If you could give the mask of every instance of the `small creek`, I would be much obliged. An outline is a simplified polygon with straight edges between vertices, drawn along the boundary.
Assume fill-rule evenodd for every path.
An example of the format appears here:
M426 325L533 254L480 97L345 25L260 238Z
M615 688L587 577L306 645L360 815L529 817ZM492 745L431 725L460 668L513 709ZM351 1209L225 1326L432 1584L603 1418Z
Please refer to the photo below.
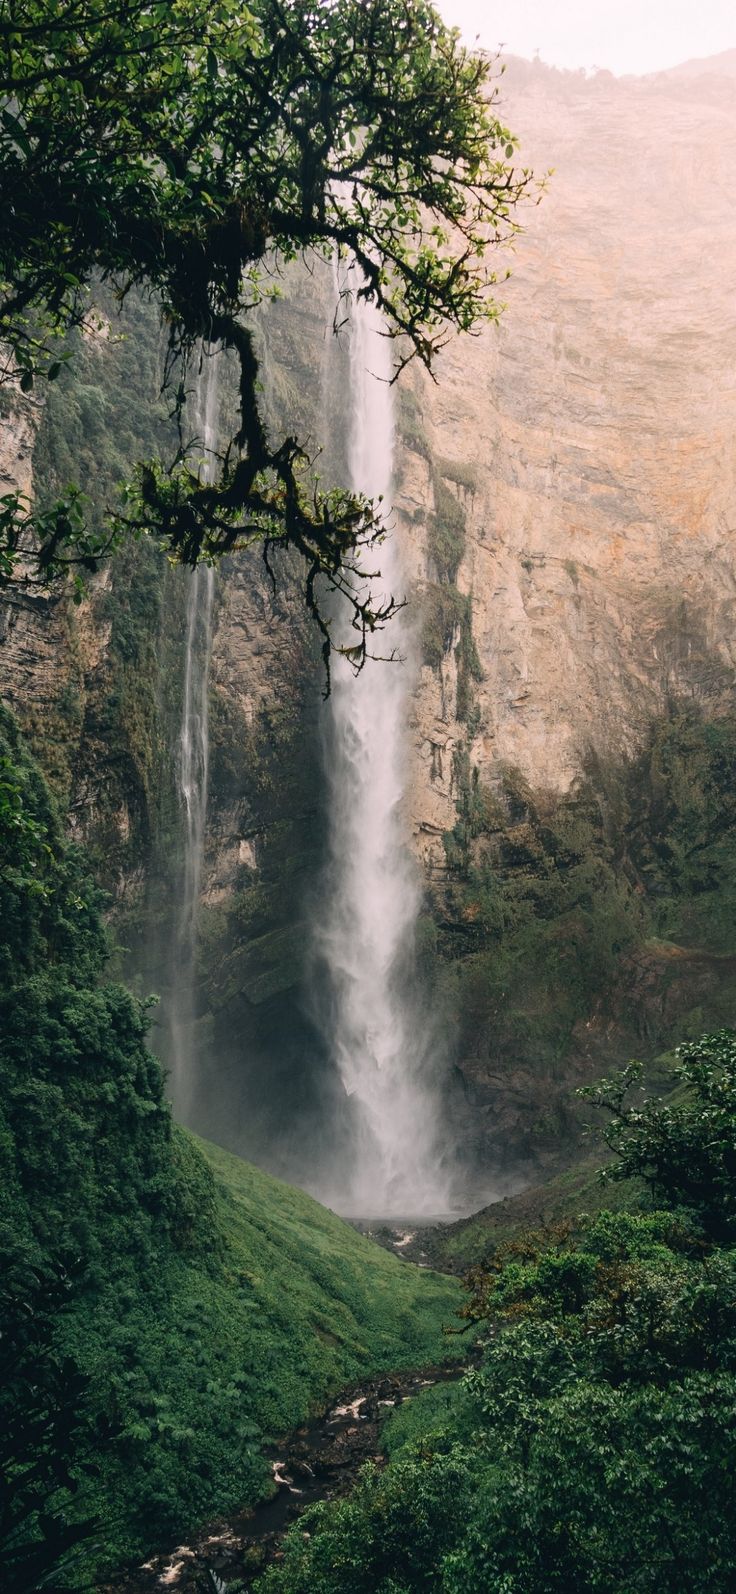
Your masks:
M271 1465L276 1489L267 1501L208 1523L189 1540L157 1556L104 1588L104 1594L161 1594L170 1589L176 1594L220 1594L234 1578L247 1589L271 1562L280 1558L284 1533L307 1507L319 1501L337 1498L349 1492L362 1465L371 1458L380 1464L385 1460L379 1449L379 1431L383 1413L431 1385L459 1380L467 1370L464 1363L377 1376L344 1392L323 1415L316 1417L266 1452Z

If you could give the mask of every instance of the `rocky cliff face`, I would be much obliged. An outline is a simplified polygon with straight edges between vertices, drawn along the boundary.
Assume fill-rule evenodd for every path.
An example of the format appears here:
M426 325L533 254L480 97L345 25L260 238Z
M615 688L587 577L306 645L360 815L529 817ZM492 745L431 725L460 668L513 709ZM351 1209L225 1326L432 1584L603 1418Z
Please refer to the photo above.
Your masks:
M521 138L523 157L538 171L554 168L543 203L525 217L526 231L518 243L502 326L454 343L444 357L437 384L417 388L422 438L430 457L405 452L401 506L414 527L433 500L432 467L462 506L466 536L456 586L472 600L472 629L483 673L473 693L480 714L471 742L472 758L490 781L504 763L514 765L537 787L563 794L579 779L590 751L609 761L641 750L651 722L675 696L720 713L732 700L734 677L734 504L736 500L736 327L732 289L736 258L736 124L732 80L718 71L618 81L605 72L590 79L512 60L501 84L504 113ZM455 662L449 651L441 673L425 671L418 713L414 811L420 849L436 862L442 855L433 837L454 823L451 748L466 732L453 714ZM426 543L416 552L419 571L438 579Z
M634 1051L657 1049L708 1014L730 1021L735 994L722 915L729 871L722 849L707 878L675 878L673 857L702 858L717 841L700 799L719 779L707 746L709 724L732 725L734 676L736 335L732 286L736 252L736 138L731 57L647 79L591 78L511 60L501 86L504 111L534 169L554 168L547 193L518 243L502 326L448 347L436 386L417 380L405 406L400 504L424 606L424 667L416 707L412 792L415 837L430 883L437 948L459 1024L458 1059L487 1155L546 1159L573 1129L567 1104L570 1084ZM710 908L695 925L683 902L698 893Z
M521 138L524 162L555 172L517 247L502 325L447 348L434 386L411 369L398 396L397 518L411 576L421 670L412 717L410 814L414 843L428 885L420 938L423 967L441 1015L461 1137L471 1159L509 1174L559 1160L577 1129L570 1086L635 1051L656 1051L684 1032L731 1019L736 995L732 916L736 903L733 514L736 335L731 294L736 251L736 120L727 61L643 80L590 79L512 60L503 82L503 114ZM319 664L289 570L275 603L256 555L231 560L218 585L211 685L212 764L197 1015L202 1072L195 1117L204 1130L251 1154L269 1146L272 1167L299 1172L289 1147L300 1133L315 1141L328 1081L322 1046L309 1021L306 919L317 911L324 833ZM176 734L181 705L184 583L152 550L135 549L105 577L79 611L59 602L6 618L0 680L55 779L78 837L96 852L126 946L129 975L165 991L182 819L176 789ZM132 460L166 443L165 411L158 400L159 334L151 306L137 307L124 345L107 339L86 347L50 399L35 449L36 484L45 492L83 474L99 511ZM263 320L272 419L325 444L323 476L341 471L340 417L326 406L322 383L329 283L318 276L288 282L286 299ZM16 411L0 470L27 478L36 415L26 403Z

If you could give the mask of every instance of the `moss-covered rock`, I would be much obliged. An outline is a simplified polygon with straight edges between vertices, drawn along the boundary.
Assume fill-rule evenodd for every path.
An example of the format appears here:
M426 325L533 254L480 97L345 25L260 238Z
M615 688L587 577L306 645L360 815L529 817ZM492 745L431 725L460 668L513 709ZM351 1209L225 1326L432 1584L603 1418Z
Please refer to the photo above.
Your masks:
M653 726L646 746L636 760L611 768L591 759L586 778L565 798L533 790L515 769L502 769L493 791L482 783L463 744L454 752L458 819L445 841L448 876L435 895L432 980L457 1022L459 1066L478 1109L483 1160L534 1167L564 1164L579 1136L579 1112L571 1100L571 1085L635 1052L651 1057L675 1038L699 1033L704 1023L729 1023L736 1007L734 760L736 756L736 718L707 722L696 708L682 706Z

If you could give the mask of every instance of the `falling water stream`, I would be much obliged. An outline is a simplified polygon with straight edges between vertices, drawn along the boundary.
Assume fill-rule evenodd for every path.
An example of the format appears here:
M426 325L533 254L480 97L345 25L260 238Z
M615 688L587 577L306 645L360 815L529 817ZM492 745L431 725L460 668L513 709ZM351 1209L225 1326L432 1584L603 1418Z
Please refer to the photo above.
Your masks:
M199 902L207 807L209 762L209 722L208 711L215 573L211 566L199 565L191 574L187 598L184 685L178 745L178 778L185 823L183 868L176 943L170 1025L172 1048L172 1091L178 1115L186 1118L194 1090L194 996ZM194 424L202 452L202 476L211 479L216 451L219 386L219 355L201 353L194 398Z
M398 655L393 662L369 661L357 677L345 659L335 660L327 756L331 855L316 935L327 973L328 994L320 1019L353 1113L346 1183L331 1199L344 1214L386 1216L445 1212L448 1208L447 1182L438 1155L437 1099L432 1084L432 1036L419 1011L412 954L421 889L408 842L406 811L408 710L415 672L411 631L404 610L398 610L382 634L379 653ZM376 307L356 299L350 323L348 464L351 489L391 505L394 441L391 348ZM402 597L405 585L397 534L391 531L377 551L366 556L369 569L380 563L382 596Z
M410 847L407 811L408 712L416 676L412 630L405 611L399 608L380 637L379 653L393 656L393 662L373 658L357 676L344 658L335 660L325 763L330 848L312 934L323 970L319 1020L347 1111L337 1112L334 1135L344 1137L331 1163L307 1183L346 1216L410 1218L449 1212L448 1176L441 1157L433 1036L421 1004L413 952L421 886ZM211 568L199 567L191 577L186 610L183 697L178 742L178 776L184 823L184 847L171 994L170 1040L174 1105L180 1119L196 1116L197 1076L196 972L199 908L207 810L209 749L208 704L215 578ZM347 416L347 471L350 488L382 503L389 526L394 452L391 349L376 308L356 298L349 324L349 358L332 362L330 380L341 384L337 405ZM195 427L201 443L203 476L212 471L217 443L218 355L202 356L195 395ZM390 530L382 544L366 555L366 580L376 601L402 597L406 586L397 532ZM382 575L370 580L378 562Z

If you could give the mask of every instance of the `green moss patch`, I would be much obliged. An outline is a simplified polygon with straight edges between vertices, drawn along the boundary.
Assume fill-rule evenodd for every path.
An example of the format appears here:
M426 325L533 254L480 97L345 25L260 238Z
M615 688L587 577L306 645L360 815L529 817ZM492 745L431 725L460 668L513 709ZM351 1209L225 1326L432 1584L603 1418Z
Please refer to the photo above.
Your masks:
M474 1079L494 1076L507 1103L515 1091L525 1108L521 1154L527 1161L568 1156L579 1134L578 1113L569 1100L569 1084L637 1052L649 1059L679 1036L696 1035L706 1023L729 1024L736 1000L736 716L711 721L684 704L653 726L643 753L627 765L590 760L585 778L565 797L534 790L516 769L502 769L492 790L483 783L465 745L454 753L458 820L445 839L448 876L434 901L433 988L445 992L446 1009L459 1015L459 1054L464 1072Z

